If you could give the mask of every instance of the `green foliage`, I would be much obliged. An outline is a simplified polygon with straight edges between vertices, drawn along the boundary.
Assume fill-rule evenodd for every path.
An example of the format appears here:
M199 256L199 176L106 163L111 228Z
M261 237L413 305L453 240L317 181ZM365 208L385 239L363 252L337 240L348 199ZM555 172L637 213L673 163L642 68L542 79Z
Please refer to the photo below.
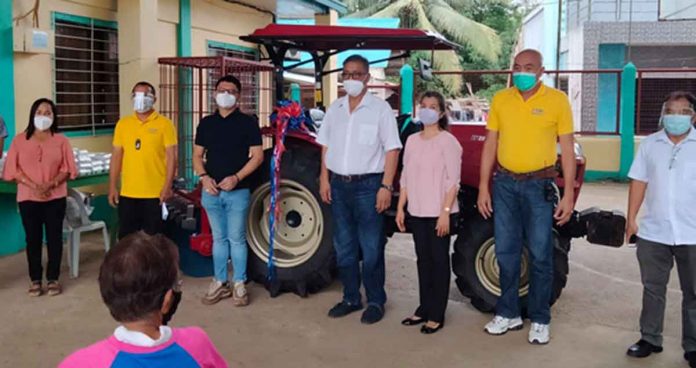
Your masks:
M439 32L449 39L462 45L458 51L439 51L434 54L433 67L437 70L507 69L517 37L522 17L522 10L510 0L345 0L352 17L397 17L401 19L401 26L405 28L419 28ZM449 96L459 96L468 92L460 75L441 76L430 82L417 78L417 90L435 89ZM507 84L507 76L486 76L471 82L475 85L477 94L488 96ZM408 62L417 70L418 65L417 58L431 59L431 52L415 52Z

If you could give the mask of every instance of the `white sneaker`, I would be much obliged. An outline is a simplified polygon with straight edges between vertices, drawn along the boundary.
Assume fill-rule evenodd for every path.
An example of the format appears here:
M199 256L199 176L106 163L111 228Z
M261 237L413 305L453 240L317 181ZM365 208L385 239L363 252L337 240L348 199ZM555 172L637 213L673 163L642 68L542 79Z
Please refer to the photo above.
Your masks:
M230 288L228 283L224 283L217 280L213 279L209 287L207 292L202 299L202 303L206 305L211 305L216 303L225 298L232 296L232 291Z
M530 344L534 344L543 345L548 343L550 339L550 328L549 324L532 323L530 328L528 340Z
M502 335L511 330L519 330L523 328L523 320L519 317L511 319L496 315L491 322L486 325L484 330L488 333L492 335Z
M233 305L238 306L245 306L249 304L249 300L248 293L245 287L245 282L235 282L233 290L232 297Z

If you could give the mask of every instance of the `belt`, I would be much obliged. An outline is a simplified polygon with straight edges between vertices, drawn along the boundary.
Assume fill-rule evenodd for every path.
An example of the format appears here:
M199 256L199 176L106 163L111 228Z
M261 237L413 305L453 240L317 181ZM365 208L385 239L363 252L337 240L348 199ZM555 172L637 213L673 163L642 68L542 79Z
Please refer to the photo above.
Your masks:
M343 175L337 174L333 172L330 172L332 178L335 179L345 182L350 182L363 180L383 175L383 173L372 173L368 174L350 175Z
M537 179L552 179L558 177L558 172L555 166L551 166L535 171L524 173L516 173L509 170L499 165L498 164L497 171L500 173L511 177L516 180L521 181Z

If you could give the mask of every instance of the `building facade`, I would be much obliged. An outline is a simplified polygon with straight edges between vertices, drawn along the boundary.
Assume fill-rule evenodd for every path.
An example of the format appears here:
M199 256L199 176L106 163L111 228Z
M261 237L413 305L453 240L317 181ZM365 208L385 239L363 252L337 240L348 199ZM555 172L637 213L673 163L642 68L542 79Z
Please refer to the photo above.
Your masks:
M130 98L131 87L138 81L147 80L157 87L160 83L160 74L157 61L158 57L225 55L254 60L259 60L259 48L240 40L239 36L248 34L273 22L278 18L310 17L346 10L342 3L332 0L270 0L250 1L214 0L69 0L6 0L0 6L0 58L3 68L0 88L3 92L0 101L0 114L7 121L10 132L15 134L26 129L30 104L38 97L50 97L56 102L61 112L62 127L76 147L97 151L110 151L113 128L119 116L132 113ZM36 29L48 33L47 48L28 47L37 40ZM38 13L33 7L38 3Z
M620 70L630 61L640 70L659 68L684 68L681 72L639 73L636 119L637 140L657 130L662 98L667 92L677 89L696 91L696 68L696 53L696 20L694 2L690 0L555 0L543 3L524 20L519 47L533 47L541 50L546 60L545 67L574 71L583 70L589 73L568 72L562 75L559 85L569 96L573 109L576 131L590 134L577 137L585 149L590 171L613 172L619 168L619 105L620 81L617 73L593 72L610 69ZM559 30L559 1L562 8ZM556 55L556 45L560 45L560 52ZM548 62L549 57L559 63Z

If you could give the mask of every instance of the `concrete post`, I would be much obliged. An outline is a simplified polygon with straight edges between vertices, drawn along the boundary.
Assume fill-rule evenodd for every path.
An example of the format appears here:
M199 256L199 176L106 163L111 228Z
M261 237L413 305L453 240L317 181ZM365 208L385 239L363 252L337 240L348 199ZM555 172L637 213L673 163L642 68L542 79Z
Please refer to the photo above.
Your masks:
M157 64L158 40L156 36L158 32L158 2L147 0L118 0L117 4L118 36L120 65L119 70L120 96L120 115L124 116L133 113L131 99L131 90L136 81L145 80L155 86L159 85L159 73Z
M619 178L625 181L628 177L628 173L633 160L634 154L635 119L636 109L636 80L637 70L634 63L630 62L624 66L622 74L620 122L621 140L620 159Z
M177 127L178 136L181 138L194 136L193 116L192 113L184 113L194 111L193 102L193 91L192 87L193 77L191 68L180 68L179 73L179 102L178 100L180 114L178 114L179 120L174 122ZM191 0L179 0L179 23L177 26L177 57L187 57L192 56L191 5ZM186 179L186 189L193 190L198 180L192 166L186 164L192 161L193 149L193 139L180 139L178 147L178 163L179 175Z
M290 86L290 100L296 101L297 102L301 104L301 89L299 84L297 83L291 83Z
M333 73L323 77L322 81L323 99L323 105L327 107L338 98L338 73ZM327 14L319 14L315 16L315 25L328 25L333 26L338 25L338 13L334 10L329 10ZM337 69L337 57L332 55L324 67L324 71Z
M15 97L14 74L14 59L13 42L12 1L0 1L0 113L6 124L8 132L8 137L5 143L5 147L9 147L9 144L15 134Z
M400 70L401 84L401 94L400 98L401 102L400 111L401 114L413 114L414 80L414 70L409 64L405 64Z

